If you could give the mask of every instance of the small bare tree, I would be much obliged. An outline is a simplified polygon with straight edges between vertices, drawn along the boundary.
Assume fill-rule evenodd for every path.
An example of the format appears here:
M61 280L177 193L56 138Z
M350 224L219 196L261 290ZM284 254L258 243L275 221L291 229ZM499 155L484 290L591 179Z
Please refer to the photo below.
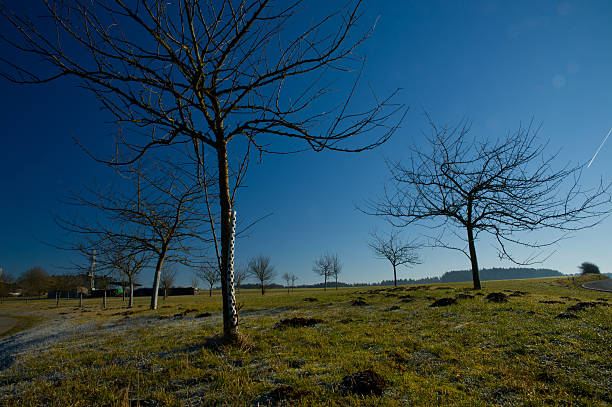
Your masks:
M332 275L333 257L330 253L326 253L321 255L318 259L315 260L313 267L313 271L324 278L324 291L326 291L328 278Z
M147 266L151 259L150 255L140 249L140 245L132 246L136 242L125 236L121 239L112 239L107 242L108 246L105 251L109 267L113 268L118 271L120 275L128 279L128 284L130 292L128 308L132 308L134 304L134 287L136 276Z
M254 258L249 261L248 266L249 274L260 283L261 291L263 296L265 292L265 285L269 283L276 275L274 268L270 263L270 258L266 256L261 255Z
M341 263L337 254L333 254L331 257L331 271L330 275L334 277L336 290L338 289L338 277L342 270L342 263Z
M288 294L290 291L290 286L291 276L289 273L286 272L282 274L282 279L286 281L286 286Z
M294 291L295 287L295 282L298 278L295 274L291 274L290 279L291 277L291 283L292 291Z
M425 224L431 229L438 229L442 232L437 236L430 236L432 245L457 250L465 254L471 262L474 289L481 289L475 242L481 233L489 234L495 239L499 256L520 264L531 264L540 260L540 255L531 255L520 261L510 254L509 245L540 249L553 244L563 237L550 241L532 241L514 236L520 232L532 232L546 228L562 231L574 231L590 227L600 222L610 210L610 185L601 184L587 191L580 184L582 166L566 166L559 169L552 169L558 154L546 155L546 145L539 142L536 129L530 125L500 138L477 139L469 137L470 125L464 122L455 127L438 127L430 120L429 148L414 147L408 164L390 163L394 193L387 193L379 202L372 204L370 213L383 216L397 227L429 220L440 222ZM449 244L449 235L463 240L464 245ZM459 236L450 226L461 228L464 234Z
M387 259L391 264L393 268L394 282L394 286L397 286L397 267L404 265L408 265L421 264L417 252L418 248L420 247L416 240L409 242L403 241L399 235L399 230L393 229L387 235L381 236L374 232L370 234L370 241L367 243L374 253L376 257L383 259Z
M196 270L198 277L202 280L208 282L209 286L209 297L211 297L214 284L220 281L221 276L217 264L205 262L201 267Z
M162 269L161 275L160 277L161 287L164 291L164 300L166 300L168 291L174 284L177 272L176 268L173 265L166 263Z
M237 268L234 274L234 282L237 289L237 291L239 291L242 284L249 276L248 266L246 267L242 266L242 267Z

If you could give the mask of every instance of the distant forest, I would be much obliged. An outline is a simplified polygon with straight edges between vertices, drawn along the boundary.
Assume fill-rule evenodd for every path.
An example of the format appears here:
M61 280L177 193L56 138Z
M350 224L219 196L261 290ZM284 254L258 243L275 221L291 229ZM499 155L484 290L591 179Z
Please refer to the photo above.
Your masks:
M480 269L480 278L482 281L495 280L518 279L565 276L557 270L547 269L523 268L492 268L490 269ZM397 279L398 285L421 284L447 283L452 282L465 282L472 281L471 270L458 270L446 272L441 277L431 277L419 279ZM385 280L375 283L356 283L350 284L338 282L338 287L377 286L393 285L393 280ZM296 285L296 288L323 288L323 283L309 284ZM242 284L240 288L249 289L260 288L259 284L247 283L249 284ZM285 286L274 283L265 286L268 288L284 288ZM327 288L334 288L336 283L328 281Z

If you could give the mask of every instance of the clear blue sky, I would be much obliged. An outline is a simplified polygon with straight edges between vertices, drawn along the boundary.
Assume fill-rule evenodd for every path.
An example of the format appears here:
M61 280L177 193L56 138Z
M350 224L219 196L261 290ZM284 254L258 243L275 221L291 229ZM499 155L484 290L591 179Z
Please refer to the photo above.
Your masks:
M421 142L421 131L427 127L421 109L429 111L436 122L453 124L465 117L472 119L474 136L499 137L533 118L543 126L540 135L550 141L551 148L561 148L560 166L568 160L588 162L612 125L612 1L465 1L365 1L363 24L371 23L380 15L373 37L358 51L368 59L363 85L371 84L381 95L399 86L403 89L398 100L412 107L401 128L385 146L364 154L308 153L290 156L265 156L262 163L250 166L246 187L238 197L239 216L253 218L273 211L273 216L258 224L248 238L237 241L237 264L260 252L270 256L279 274L288 271L297 274L299 283L319 281L311 270L313 260L326 249L338 253L344 264L343 282L376 281L393 277L388 263L373 257L366 244L370 229L388 230L384 222L358 212L354 207L379 194L388 175L383 158L407 159L409 144ZM104 121L94 97L66 81L35 87L14 86L0 79L2 136L0 167L0 267L15 275L38 264L55 273L69 263L69 255L40 242L61 239L62 232L54 225L53 216L65 210L57 201L91 180L103 180L106 174L72 142L73 135L92 149L106 146L115 128ZM593 230L579 232L556 247L556 253L541 265L571 274L582 261L593 261L604 271L612 271L609 237L612 220L608 219ZM439 249L422 251L423 264L399 273L399 277L437 276L448 270L467 269L470 263L465 256ZM587 182L612 178L612 144L605 145L584 177ZM512 266L498 260L489 242L481 241L477 245L481 267ZM332 4L338 8L344 1L307 2L319 14ZM413 227L405 231L405 237L416 237L422 230ZM187 284L191 276L183 274L180 282ZM145 274L140 281L149 282L151 277Z

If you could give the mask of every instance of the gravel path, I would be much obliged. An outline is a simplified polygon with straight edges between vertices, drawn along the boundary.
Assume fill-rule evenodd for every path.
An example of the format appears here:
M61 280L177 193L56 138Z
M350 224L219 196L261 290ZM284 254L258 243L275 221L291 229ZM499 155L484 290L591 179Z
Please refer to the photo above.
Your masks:
M604 279L606 280L602 280L594 281L583 284L583 287L589 289L603 291L608 292L612 292L612 279Z

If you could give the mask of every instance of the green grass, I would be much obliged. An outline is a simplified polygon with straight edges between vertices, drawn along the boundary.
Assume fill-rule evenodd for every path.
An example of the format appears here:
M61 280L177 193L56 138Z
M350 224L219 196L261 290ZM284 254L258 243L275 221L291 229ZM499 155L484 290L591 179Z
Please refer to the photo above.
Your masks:
M135 308L127 312L120 299L110 299L108 310L101 310L101 299L87 300L84 312L75 308L78 300L63 301L59 309L52 301L31 302L26 310L16 303L1 305L0 313L14 315L41 314L50 321L66 318L89 327L86 332L75 333L42 353L24 355L0 374L0 406L73 405L253 405L275 401L265 395L284 385L291 389L286 405L424 405L486 406L491 405L569 405L599 406L612 404L612 307L602 305L577 312L579 319L554 319L577 301L612 302L612 294L578 288L586 280L566 278L485 282L483 293L521 290L528 294L509 298L508 303L491 303L478 294L474 299L460 299L457 304L438 308L428 307L436 299L464 293L475 294L466 283L431 285L426 289L367 287L333 290L269 291L263 298L256 290L240 292L237 300L242 304L240 328L243 339L240 345L215 345L214 336L221 331L220 294L170 298L161 302L159 311L147 311L148 299L137 299ZM345 375L371 368L385 378L387 385L382 395L361 396L346 392L339 385ZM324 321L312 327L276 328L278 320L295 316L320 318ZM353 306L351 302L360 297L369 305ZM212 317L194 318L198 313L211 312ZM546 304L539 301L560 301L564 304ZM413 297L408 303L401 300L406 294ZM187 316L174 316L188 310Z

